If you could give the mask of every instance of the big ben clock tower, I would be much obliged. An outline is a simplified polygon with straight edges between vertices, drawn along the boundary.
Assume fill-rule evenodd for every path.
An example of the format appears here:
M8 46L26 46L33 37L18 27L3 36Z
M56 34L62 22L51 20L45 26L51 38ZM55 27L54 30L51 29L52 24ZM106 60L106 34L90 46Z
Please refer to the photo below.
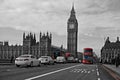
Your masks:
M74 57L77 57L77 42L78 28L78 24L75 13L74 6L73 4L71 12L70 17L68 20L67 25L67 51L71 53Z

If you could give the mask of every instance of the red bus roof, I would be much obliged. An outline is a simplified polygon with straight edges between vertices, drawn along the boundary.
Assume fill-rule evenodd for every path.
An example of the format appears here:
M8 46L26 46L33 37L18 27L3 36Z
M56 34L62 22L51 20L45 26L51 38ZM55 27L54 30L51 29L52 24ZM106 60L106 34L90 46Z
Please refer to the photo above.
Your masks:
M92 48L84 48L84 50L92 50Z

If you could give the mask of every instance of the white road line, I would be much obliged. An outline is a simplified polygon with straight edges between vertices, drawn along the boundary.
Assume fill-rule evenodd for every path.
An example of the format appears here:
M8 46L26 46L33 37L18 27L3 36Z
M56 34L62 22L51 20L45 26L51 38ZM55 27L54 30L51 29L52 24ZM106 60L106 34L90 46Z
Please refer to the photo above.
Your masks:
M81 71L82 74L84 71Z
M75 73L78 71L73 71Z
M97 69L97 64L96 67Z
M99 73L99 72L98 68L96 69L97 73L97 76L101 75Z
M101 80L99 77L98 80Z
M83 69L78 69L80 71Z
M77 71L78 74L80 71Z
M84 72L87 73L87 71Z
M87 72L90 73L90 71Z
M99 71L97 71L97 76L99 76Z
M24 80L31 80L45 76L55 73L69 69L75 67L76 67L81 65L77 65L73 66L65 68L51 72L40 75L26 79Z

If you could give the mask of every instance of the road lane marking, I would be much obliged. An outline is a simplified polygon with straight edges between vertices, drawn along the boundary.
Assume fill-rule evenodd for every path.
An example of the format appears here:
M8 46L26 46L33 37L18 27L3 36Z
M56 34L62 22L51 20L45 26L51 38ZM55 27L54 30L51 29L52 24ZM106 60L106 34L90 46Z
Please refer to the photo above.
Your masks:
M80 71L77 71L78 74Z
M99 77L98 80L101 80Z
M79 69L80 72L82 69Z
M81 71L82 74L84 71Z
M98 65L96 65L96 68L98 68Z
M97 73L97 76L101 75L99 73L99 72L98 68L96 69Z
M74 66L73 66L65 68L58 70L47 73L33 77L26 79L24 80L31 80L45 76L55 73L69 69L75 67L79 66L81 65L76 65Z
M88 73L88 74L95 71L94 69L90 70L86 69L77 69L79 68L75 69L77 68L74 69L69 71L69 72L76 73ZM99 71L100 70L96 69L97 72L96 73L99 77Z
M97 74L98 77L100 75L99 71L98 66L96 66L97 70L96 68ZM101 80L99 77L98 80Z
M97 76L99 76L99 71L97 71Z
M91 71L88 71L89 74Z

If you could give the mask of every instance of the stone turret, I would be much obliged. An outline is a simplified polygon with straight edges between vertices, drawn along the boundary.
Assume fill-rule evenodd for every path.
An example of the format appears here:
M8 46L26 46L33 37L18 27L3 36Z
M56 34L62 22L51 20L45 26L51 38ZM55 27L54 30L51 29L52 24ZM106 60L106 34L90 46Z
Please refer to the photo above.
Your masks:
M47 32L46 35L44 32L42 36L42 34L40 31L40 39L39 43L40 49L41 52L39 53L43 56L47 55L51 55L51 41L52 35Z

